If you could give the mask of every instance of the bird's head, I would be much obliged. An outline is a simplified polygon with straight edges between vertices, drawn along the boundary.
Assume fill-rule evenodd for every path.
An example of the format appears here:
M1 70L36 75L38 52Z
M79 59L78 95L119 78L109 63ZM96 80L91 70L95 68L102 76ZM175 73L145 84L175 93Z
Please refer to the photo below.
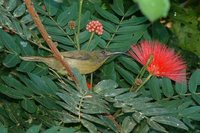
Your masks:
M104 50L99 50L97 51L93 51L92 54L94 57L95 58L99 61L102 62L100 61L105 61L110 57L113 55L123 54L123 52L111 52Z

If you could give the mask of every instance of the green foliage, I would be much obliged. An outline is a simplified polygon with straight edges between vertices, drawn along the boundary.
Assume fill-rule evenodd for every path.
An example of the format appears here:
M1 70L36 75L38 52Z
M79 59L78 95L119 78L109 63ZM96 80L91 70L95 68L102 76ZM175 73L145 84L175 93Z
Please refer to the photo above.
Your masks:
M45 56L50 54L43 39L39 33L26 9L25 5L23 1L9 0L0 0L0 24L2 27L0 30L0 81L0 132L5 133L35 133L39 132L44 133L89 132L93 133L102 132L116 133L120 132L125 133L136 132L140 133L155 132L171 132L175 133L184 132L199 132L200 110L199 81L200 71L199 69L193 72L189 78L188 83L175 83L168 79L154 77L137 92L130 92L129 90L141 68L141 66L128 56L124 55L115 56L111 58L96 72L92 75L81 75L73 68L73 72L79 83L80 84L76 85L68 79L59 75L42 63L30 62L21 61L20 56ZM80 24L80 29L78 29L79 5L79 0L58 1L46 0L44 1L34 1L33 3L46 29L53 41L57 42L60 51L68 51L77 49L79 44L82 50L91 50L103 49L111 51L127 51L133 43L134 44L143 39L147 40L156 39L166 43L169 41L170 37L164 26L157 22L150 25L146 18L140 14L138 6L129 1L130 5L123 0L113 0L112 4L97 0L84 1ZM94 35L91 41L90 48L86 49L91 34L86 29L86 25L91 20L99 20L104 28L103 36ZM163 12L155 11L160 14L150 17L151 21L166 15L169 6L165 3L166 8L162 9ZM92 86L92 90L88 90L87 83L91 80ZM69 26L70 21L76 23L74 29ZM143 1L138 2L140 7ZM80 34L76 35L78 30L80 30ZM150 36L149 31L153 31ZM145 72L144 78L147 76Z
M200 51L199 40L200 32L198 27L199 25L198 15L192 8L194 7L188 7L188 8L180 6L176 4L173 4L172 7L172 11L171 11L169 16L171 21L173 22L173 26L172 29L171 29L176 36L177 38L177 40L175 40L177 45L186 50L190 51L194 53L199 57L200 55Z
M150 0L135 0L133 1L137 2L142 12L149 20L153 22L154 21L162 17L166 17L168 13L170 7L170 3L169 0L152 0L154 1Z

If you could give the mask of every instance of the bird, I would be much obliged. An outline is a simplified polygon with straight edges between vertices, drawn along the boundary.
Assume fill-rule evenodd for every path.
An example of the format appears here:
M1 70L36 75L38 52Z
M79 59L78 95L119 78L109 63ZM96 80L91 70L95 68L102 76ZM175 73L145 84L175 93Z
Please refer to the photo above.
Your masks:
M100 68L107 59L113 55L115 55L123 53L124 52L111 52L104 50L87 51L83 50L73 50L75 51L60 52L64 59L69 65L72 68L77 68L81 75L82 74L88 74L93 72ZM44 56L21 56L20 58L25 61L29 61L42 62L44 63L51 68L57 71L59 74L64 75L68 75L67 72L63 66L57 59L52 56L54 55L49 55L51 56L42 57Z

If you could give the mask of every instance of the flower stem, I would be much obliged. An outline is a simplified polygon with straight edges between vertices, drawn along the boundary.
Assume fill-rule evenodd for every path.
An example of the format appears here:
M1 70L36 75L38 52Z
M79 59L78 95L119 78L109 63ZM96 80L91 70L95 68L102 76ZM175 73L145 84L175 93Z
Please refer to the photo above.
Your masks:
M150 55L150 56L147 61L144 67L143 67L138 75L140 75L138 77L139 79L142 78L148 66L149 66L153 59L153 55Z
M79 7L78 21L78 26L76 39L77 43L77 49L80 50L79 38L80 34L80 30L81 16L82 8L83 0L80 0Z
M138 85L136 85L136 80L138 80L139 79L140 80L143 76L148 66L149 66L153 59L153 55L150 55L150 57L148 59L145 65L142 68L139 73L135 79L131 88L130 88L130 91L136 91L137 92L150 79L150 77L153 76L150 74L151 76L150 77L149 76L145 79L145 81L142 82L143 83L138 86ZM149 77L149 79L146 81L146 79ZM145 83L144 83L145 82ZM142 86L141 86L142 85Z
M87 45L86 49L89 50L90 45L92 40L94 36L94 32L92 32L88 42Z
M136 92L143 86L146 84L146 83L152 76L150 73L147 78L142 82L142 84L137 87L135 91Z
M92 91L93 83L93 73L91 73L90 76L90 81L91 89Z

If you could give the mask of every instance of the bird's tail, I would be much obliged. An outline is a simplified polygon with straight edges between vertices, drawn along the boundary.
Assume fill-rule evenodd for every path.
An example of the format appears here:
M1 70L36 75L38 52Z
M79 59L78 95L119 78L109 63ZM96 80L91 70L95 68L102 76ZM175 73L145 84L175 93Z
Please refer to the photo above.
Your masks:
M26 61L31 61L40 62L44 62L45 59L43 57L35 56L25 56L23 57L19 57L23 60Z

